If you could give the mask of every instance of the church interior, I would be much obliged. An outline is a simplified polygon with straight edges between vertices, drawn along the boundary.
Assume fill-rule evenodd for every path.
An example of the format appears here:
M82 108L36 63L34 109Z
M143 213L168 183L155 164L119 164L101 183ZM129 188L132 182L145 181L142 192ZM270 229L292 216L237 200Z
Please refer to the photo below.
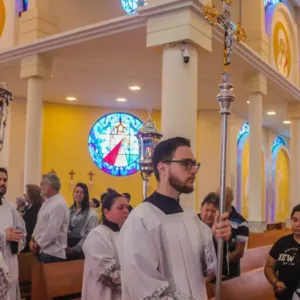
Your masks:
M88 185L90 197L98 199L109 188L132 195L130 204L135 207L143 201L143 181L140 174L138 141L136 135L150 115L163 139L181 135L190 139L195 157L201 164L197 177L193 194L183 198L183 204L199 213L201 202L208 193L216 191L220 184L220 169L222 121L217 96L223 68L223 29L220 25L211 26L201 11L202 5L214 5L217 10L222 11L222 0L148 0L146 4L138 8L138 1L112 0L0 0L0 76L14 96L9 109L3 150L0 154L0 165L8 169L9 177L7 199L15 205L16 197L23 196L25 184L40 184L42 173L55 172L61 180L61 192L70 207L73 202L73 189L80 181ZM244 258L242 279L253 289L251 275L255 270L257 278L263 277L262 261L278 237L290 232L290 217L292 209L299 201L300 186L298 182L300 175L300 125L299 32L300 0L232 0L232 19L234 23L241 22L247 35L245 43L234 41L231 70L235 99L232 104L228 124L226 182L234 190L234 207L248 221L252 239ZM71 275L67 270L58 275L49 265L48 280ZM265 297L248 299L275 299L268 295L270 289L261 283L260 287ZM29 260L19 262L23 269L22 276L29 276ZM156 182L153 174L149 180L148 195L156 190ZM224 290L229 290L239 282L234 279L225 283ZM115 130L122 133L122 138L113 135ZM74 274L83 267L74 265ZM231 294L230 300L243 299ZM47 283L46 291L55 287ZM74 292L70 284L63 287ZM60 295L54 295L46 299L52 299ZM74 285L81 281L77 278Z

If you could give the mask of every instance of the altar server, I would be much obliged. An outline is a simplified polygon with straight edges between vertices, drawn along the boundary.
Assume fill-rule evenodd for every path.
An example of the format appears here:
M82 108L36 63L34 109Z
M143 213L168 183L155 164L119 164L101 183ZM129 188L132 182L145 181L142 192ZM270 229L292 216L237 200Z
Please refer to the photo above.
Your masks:
M120 245L119 254L122 273L122 300L139 300L143 299L154 300L162 299L167 300L206 300L207 298L204 276L213 275L216 270L216 253L212 237L228 240L231 234L231 230L227 213L220 217L217 212L212 229L200 221L194 210L183 210L178 197L183 193L187 194L193 192L195 177L200 165L195 159L191 149L190 141L181 137L177 137L160 142L155 148L152 159L154 173L158 182L158 190L131 212L120 233Z
M9 287L7 292L5 292L5 288L0 288L2 295L1 300L20 300L19 282L18 282L19 272L17 254L24 248L25 244L26 233L25 224L22 218L17 211L8 201L3 198L6 193L7 187L8 174L6 169L0 167L0 246L1 256L3 257L2 270L4 270L1 275L9 274ZM1 277L1 281L5 282L7 281Z
M120 268L116 243L120 229L129 214L128 209L128 202L122 195L115 192L107 194L102 203L103 223L91 231L87 237L83 245L83 250L85 257L82 294L82 300L117 300L121 299L121 281Z

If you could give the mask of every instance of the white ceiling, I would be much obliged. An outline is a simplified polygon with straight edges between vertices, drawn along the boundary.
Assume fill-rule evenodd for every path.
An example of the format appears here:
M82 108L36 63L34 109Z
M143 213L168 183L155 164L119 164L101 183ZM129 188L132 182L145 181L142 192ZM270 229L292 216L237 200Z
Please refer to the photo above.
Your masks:
M146 29L142 28L87 42L46 53L53 59L52 68L53 77L45 82L44 101L76 105L98 106L114 108L127 108L146 109L149 105L154 109L161 109L161 83L162 57L160 52L146 48ZM216 40L213 44L213 53L200 53L199 64L199 89L198 108L207 110L218 109L216 98L222 70L223 48ZM270 81L268 85L268 96L264 98L264 116L263 121L265 126L269 127L282 134L289 135L288 126L282 124L286 111L286 100L289 96ZM232 79L235 86L236 101L232 104L232 111L246 118L248 114L247 95L244 84L247 75L254 70L239 57L233 56ZM0 64L0 74L7 83L16 98L26 98L26 81L19 79L19 61ZM127 87L131 85L138 85L142 87L142 91L132 92ZM65 97L70 95L79 98L76 102L71 103L65 100ZM129 100L125 103L119 103L114 100L118 97L124 97ZM265 113L270 110L275 110L277 115L269 118Z

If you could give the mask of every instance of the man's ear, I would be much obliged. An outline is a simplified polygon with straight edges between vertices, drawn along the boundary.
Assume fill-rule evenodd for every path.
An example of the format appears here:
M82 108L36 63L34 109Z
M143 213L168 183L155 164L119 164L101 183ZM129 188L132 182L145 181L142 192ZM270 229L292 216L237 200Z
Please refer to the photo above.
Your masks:
M159 174L163 175L166 171L166 164L162 162L159 162L157 165L157 169L159 173Z

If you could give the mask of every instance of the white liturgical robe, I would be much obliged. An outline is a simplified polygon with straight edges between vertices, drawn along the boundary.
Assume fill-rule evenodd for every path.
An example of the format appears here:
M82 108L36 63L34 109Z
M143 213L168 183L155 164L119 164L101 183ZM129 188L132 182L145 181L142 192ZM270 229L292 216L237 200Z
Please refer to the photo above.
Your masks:
M103 222L108 224L107 225L101 224L90 232L83 245L83 250L85 257L82 293L82 300L117 300L121 299L121 280L120 269L116 246L116 242L119 234L119 230L118 225L105 221Z
M119 239L119 256L122 273L122 300L156 300L160 299L167 300L206 300L207 296L204 276L215 274L216 268L216 253L210 228L200 221L197 215L192 211L188 211L177 213L166 214L156 206L151 203L144 202L134 209L122 227ZM156 193L153 197L166 197Z
M18 282L19 274L17 254L12 254L11 248L11 244L5 240L5 230L10 227L21 230L24 234L24 238L19 244L18 250L19 252L23 249L25 245L26 233L25 224L22 218L14 207L6 200L2 198L2 205L0 205L0 242L2 242L2 253L4 260L4 262L8 268L9 278L10 283L8 292L5 298L1 298L1 300L19 300L20 298L19 284Z

